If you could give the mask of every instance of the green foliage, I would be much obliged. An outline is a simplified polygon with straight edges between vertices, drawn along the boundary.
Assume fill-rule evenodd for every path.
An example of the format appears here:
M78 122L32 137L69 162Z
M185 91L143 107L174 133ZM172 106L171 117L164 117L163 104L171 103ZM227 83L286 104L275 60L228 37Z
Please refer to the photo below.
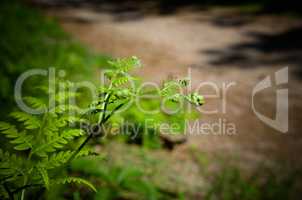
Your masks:
M137 78L129 74L129 70L136 68L141 66L140 61L135 57L113 60L109 62L111 68L104 73L107 83L99 88L99 95L101 98L92 105L90 112L95 113L100 113L98 119L101 120L104 109L109 115L104 119L111 118L110 122L116 124L120 124L120 128L125 132L118 134L124 136L127 142L141 144L149 148L156 148L161 146L161 142L158 136L161 132L159 127L162 123L166 123L170 125L177 125L174 129L170 129L170 134L183 133L185 126L185 119L189 119L194 118L197 114L192 108L189 113L185 111L187 107L186 102L194 106L201 106L204 102L204 98L196 93L186 93L186 88L189 84L189 80L172 80L163 84L162 88L156 88L140 87L141 85ZM172 114L167 111L160 110L161 104L163 101L167 109L178 110ZM128 109L113 116L112 114L118 111L123 106ZM104 108L102 103L106 102L107 100L108 102L106 109ZM151 95L156 98L145 98L146 95ZM125 129L126 125L132 126L131 129ZM139 133L133 133L134 130Z
M54 184L63 184L72 183L81 184L87 186L95 192L97 191L95 187L88 181L84 179L77 177L69 177L65 178L57 179L54 181Z
M0 25L1 29L0 36L0 64L0 97L1 113L5 113L10 111L14 107L13 102L13 87L16 80L20 74L29 69L39 68L46 69L50 67L65 70L68 77L75 80L82 79L95 80L97 77L92 76L98 68L104 66L108 58L107 56L96 55L89 51L82 45L75 41L59 27L54 19L44 17L35 9L25 6L17 0L2 0L0 6ZM32 89L32 85L40 85L43 80L43 76L37 76L26 81L22 91L27 95L32 96L39 95Z
M295 191L296 183L297 185L300 175L296 172L291 172L274 174L271 170L260 170L262 173L257 172L257 174L254 174L249 177L243 176L241 172L238 168L230 166L225 166L222 170L214 176L209 188L209 189L206 193L206 199L210 199L239 200L243 199L248 200L266 200L299 199L298 191Z
M86 144L94 135L105 134L104 125L108 124L110 118L125 104L130 101L132 97L139 95L136 88L131 88L128 81L136 79L127 72L129 70L139 66L139 60L135 57L114 60L109 62L113 69L105 74L109 81L101 87L99 97L84 113L76 112L80 110L77 106L68 104L68 99L79 97L71 88L76 85L70 82L59 82L55 88L47 89L44 87L39 87L40 90L49 94L49 98L55 100L56 106L53 107L44 100L36 97L26 97L25 99L29 105L38 109L43 109L43 114L34 116L30 114L20 111L14 111L9 115L15 120L13 124L6 122L0 122L0 128L1 132L9 141L13 149L22 153L15 152L8 148L13 154L7 153L2 153L2 159L4 167L2 167L1 178L3 182L1 191L7 191L1 194L4 198L8 197L12 198L20 192L24 195L24 187L40 186L50 190L52 185L68 183L81 183L89 187L95 191L95 188L88 182L82 179L74 177L65 177L64 174L56 173L60 167L65 167L71 160L82 155L87 155L83 148ZM128 180L128 176L139 176L136 171L127 171L118 169L116 176L111 177L104 174L102 177L112 184L118 182L117 188L121 187L120 183L127 188L132 187L137 180L128 184L124 183L124 180ZM84 134L84 130L80 128L80 123L88 124L87 137L75 151L71 151L72 143ZM197 99L190 99L192 94L185 95L179 93L179 100L183 99L195 105L200 105L200 97L195 95ZM144 182L140 182L142 183L131 189L140 191L144 189L153 192L151 186ZM176 96L178 91L175 90L168 95L163 91L167 91L168 86L165 86L160 92L161 95L171 101L170 95ZM95 126L102 127L95 131ZM151 196L156 193L150 193Z
M95 125L110 125L115 119L111 116L119 116L115 114L132 99L138 96L137 88L130 87L132 82L137 82L136 78L129 74L129 71L141 65L136 57L112 60L108 63L111 68L105 74L109 82L99 88L100 98L90 106L87 113L81 113L77 106L65 104L69 97L74 97L84 101L86 98L78 97L76 93L57 92L55 99L57 106L53 108L49 108L47 95L53 95L54 91L47 92L49 88L42 87L33 88L34 85L44 85L43 77L37 76L26 80L22 93L28 95L23 99L29 106L35 109L45 111L43 115L33 115L14 109L13 100L13 86L19 75L28 69L41 68L46 70L49 66L65 70L68 78L75 80L84 79L94 80L98 77L93 75L98 67L104 66L108 58L104 56L96 56L81 45L71 39L57 24L54 19L42 17L36 10L27 7L17 1L5 1L0 4L0 24L1 28L0 37L4 39L0 40L0 85L1 119L5 118L5 122L0 122L1 140L0 163L0 199L9 199L29 197L37 190L44 189L51 191L60 184L71 183L83 184L94 190L94 188L89 182L74 176L68 177L65 169L69 162L76 158L90 154L90 150L85 145L94 135L89 131L85 140L83 136L85 131L79 128L79 123L85 123L89 127ZM146 116L133 108L134 122L141 122ZM154 108L158 107L158 102L145 101L145 105ZM183 99L194 104L194 100L190 100L189 96L180 95L177 101ZM168 116L160 113L159 117L153 117L158 121ZM179 115L174 117L168 119L178 121L182 119ZM171 98L163 92L159 94L163 98ZM133 111L128 111L123 115L118 115L124 117ZM72 87L72 84L66 82L66 87ZM141 184L146 188L152 187ZM153 141L159 137L153 137ZM177 95L176 89L173 94ZM74 116L69 113L76 113ZM7 115L11 110L15 110Z
M11 144L7 151L0 149L1 168L0 175L2 191L7 191L0 194L2 198L6 198L10 195L18 197L23 187L44 187L48 189L55 184L62 184L74 182L83 184L95 190L93 186L88 182L82 179L74 177L67 177L62 173L58 173L57 169L64 168L73 154L70 143L84 134L83 130L79 128L78 124L82 121L79 117L73 116L71 121L68 110L57 109L55 108L64 106L63 102L53 109L45 109L43 114L34 116L30 114L20 111L14 111L9 115L15 120L13 124L6 122L0 122L0 131L7 139ZM34 107L44 108L48 107L41 99L30 97L27 98ZM87 151L84 150L76 156L87 155ZM3 187L8 184L8 189ZM64 96L68 96L68 91ZM57 92L56 96L61 96ZM12 147L16 152L11 150Z
M233 164L230 164L230 159L225 160L220 157L216 158L210 162L207 155L193 148L192 147L191 152L198 165L201 175L207 178L208 185L204 192L204 199L211 200L215 199L222 200L263 200L300 199L300 192L298 189L301 177L301 171L290 169L283 163L274 166L266 167L261 163L256 169L244 170ZM214 171L211 169L210 165L220 166Z
M182 79L178 81L170 81L165 83L164 86L164 87L161 92L161 95L170 99L175 102L180 102L178 101L186 100L191 103L197 106L200 106L204 104L204 97L195 92L194 93L186 94L179 93L179 89L184 88L189 84L189 80L184 79L183 81Z
M125 165L124 166L120 166L108 163L104 160L99 160L92 158L82 158L72 162L72 170L79 173L79 172L86 176L91 177L92 180L99 182L100 187L94 197L89 197L99 200L122 199L159 199L162 195L152 182L144 177L144 172L138 168Z

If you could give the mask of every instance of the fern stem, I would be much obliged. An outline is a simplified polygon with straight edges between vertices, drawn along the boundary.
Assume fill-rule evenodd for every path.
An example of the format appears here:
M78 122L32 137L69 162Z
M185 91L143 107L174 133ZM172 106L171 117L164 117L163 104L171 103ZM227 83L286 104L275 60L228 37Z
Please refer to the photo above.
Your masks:
M99 123L99 125L102 125L106 116L107 108L109 100L111 96L111 94L108 94L108 97L107 95L104 103L102 117Z
M101 126L103 121L104 121L106 113L107 106L111 96L111 93L106 93L102 108L103 108L103 112L101 112L102 116L99 117L99 123ZM110 84L108 88L110 90L112 87L112 82L110 82Z
M93 135L91 132L84 141L78 148L70 157L66 163L67 164L69 164L77 155L88 142L92 137Z
M74 153L72 154L66 163L68 165L77 155L88 142L93 136L93 133L89 133L89 135L87 137ZM109 92L107 95L106 93L105 101L103 105L103 114L101 120L100 118L99 126L103 127L102 126L104 122L106 118L107 121L108 119L105 115L107 108L108 103L111 96L111 95Z

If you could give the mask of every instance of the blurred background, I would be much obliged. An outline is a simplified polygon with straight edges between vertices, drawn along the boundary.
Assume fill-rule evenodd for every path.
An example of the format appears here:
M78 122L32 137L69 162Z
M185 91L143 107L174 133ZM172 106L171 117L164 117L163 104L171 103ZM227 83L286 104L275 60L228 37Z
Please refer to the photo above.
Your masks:
M98 73L110 58L127 57L134 55L141 59L144 67L136 71L144 80L159 83L171 77L184 77L191 73L192 89L198 88L202 82L211 82L218 86L218 92L206 85L200 88L199 93L206 96L206 103L202 110L217 110L215 114L201 113L194 117L198 122L211 124L223 122L222 126L232 123L236 128L235 134L215 134L214 131L207 134L186 134L185 130L177 136L163 137L159 134L143 135L133 142L127 138L114 137L90 144L103 156L99 158L76 160L73 164L72 169L73 173L79 173L97 183L98 192L93 194L83 188L75 187L58 188L53 192L44 195L46 199L234 199L298 199L301 191L302 143L301 129L302 109L302 39L302 3L298 1L264 0L230 1L216 0L76 0L5 0L0 3L0 86L1 119L6 119L5 113L16 107L13 96L14 83L20 74L29 69L55 67L66 70L70 80L85 80L96 81ZM252 90L260 81L286 66L289 70L289 82L283 88L289 88L289 130L286 134L276 130L259 120L252 110ZM262 91L254 96L255 108L264 115L274 119L276 111L276 89L281 88L273 82L273 86ZM131 108L123 116L138 124L149 118L159 121L163 119L182 122L186 116L170 118L163 115L157 116L144 115L135 108ZM31 86L40 80L32 80L25 89L25 93L32 93ZM225 84L237 83L226 90Z

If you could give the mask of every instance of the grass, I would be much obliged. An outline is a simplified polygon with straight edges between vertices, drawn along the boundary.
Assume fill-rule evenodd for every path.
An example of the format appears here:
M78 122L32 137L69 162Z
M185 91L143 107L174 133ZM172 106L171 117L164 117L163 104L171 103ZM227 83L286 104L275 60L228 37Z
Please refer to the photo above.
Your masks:
M206 193L205 199L209 200L213 199L236 200L236 199L255 200L259 199L260 200L264 199L267 200L299 199L298 196L299 191L296 190L297 184L299 177L296 172L290 172L284 173L284 171L279 171L282 173L275 173L271 170L264 170L260 168L256 174L252 174L251 176L245 177L242 173L237 167L233 166L225 166L219 173L215 174L213 178L209 189Z
M238 166L236 164L235 160L231 158L227 159L227 156L209 159L206 153L199 152L196 148L192 148L191 151L193 157L199 167L199 170L202 176L207 177L208 185L203 192L204 199L209 200L243 200L273 200L296 199L300 199L300 190L298 189L301 178L301 171L286 167L284 162L274 166L267 167L262 163L255 163L251 164L257 167L253 170L244 170ZM211 166L216 166L215 170L211 169Z

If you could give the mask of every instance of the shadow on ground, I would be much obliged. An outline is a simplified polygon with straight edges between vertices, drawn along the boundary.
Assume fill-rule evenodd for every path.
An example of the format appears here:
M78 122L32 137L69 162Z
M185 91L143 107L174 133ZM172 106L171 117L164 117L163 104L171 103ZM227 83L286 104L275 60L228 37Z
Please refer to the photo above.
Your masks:
M257 20L257 16L267 14L302 14L302 2L290 0L285 4L280 0L249 0L244 2L237 0L224 1L220 0L190 0L186 1L180 0L143 0L139 1L129 0L113 0L109 1L103 0L78 0L74 1L70 0L31 0L39 5L62 7L87 7L97 13L108 13L113 16L113 20L120 22L129 21L141 20L150 15L171 15L187 9L192 12L201 12L209 9L213 6L233 8L237 8L236 12L224 12L212 16L209 22L219 27L235 27L239 28L248 25ZM262 66L289 65L299 69L295 73L301 77L302 71L301 67L302 61L302 43L300 37L302 34L302 24L288 29L282 32L276 31L274 34L262 32L250 31L243 34L252 40L246 41L237 40L238 42L224 48L203 50L200 53L205 54L210 58L209 64L216 66L231 65L236 67L249 68ZM84 24L95 23L94 18L72 17L63 20Z
M245 1L235 0L231 0L227 1L223 0L186 0L188 1L180 0L142 0L138 1L132 0L113 0L109 1L103 0L31 0L31 2L41 5L52 6L70 6L75 7L92 6L96 11L105 12L109 12L116 15L117 20L137 20L149 14L166 15L174 14L180 10L189 9L196 11L207 9L211 7L239 7L243 12L256 14L256 15L265 13L282 14L284 13L296 15L300 15L302 11L302 2L291 0L285 2L280 0L249 0Z
M212 49L200 52L208 55L212 58L209 63L215 66L220 66L231 65L235 67L249 68L254 67L262 67L267 65L271 66L278 65L288 65L289 63L293 67L298 68L298 74L302 75L302 43L301 39L302 31L302 26L296 26L298 27L291 28L285 31L279 33L273 34L258 32L254 32L256 31L246 33L249 38L251 38L251 41L245 42L240 41L227 47L223 49Z

